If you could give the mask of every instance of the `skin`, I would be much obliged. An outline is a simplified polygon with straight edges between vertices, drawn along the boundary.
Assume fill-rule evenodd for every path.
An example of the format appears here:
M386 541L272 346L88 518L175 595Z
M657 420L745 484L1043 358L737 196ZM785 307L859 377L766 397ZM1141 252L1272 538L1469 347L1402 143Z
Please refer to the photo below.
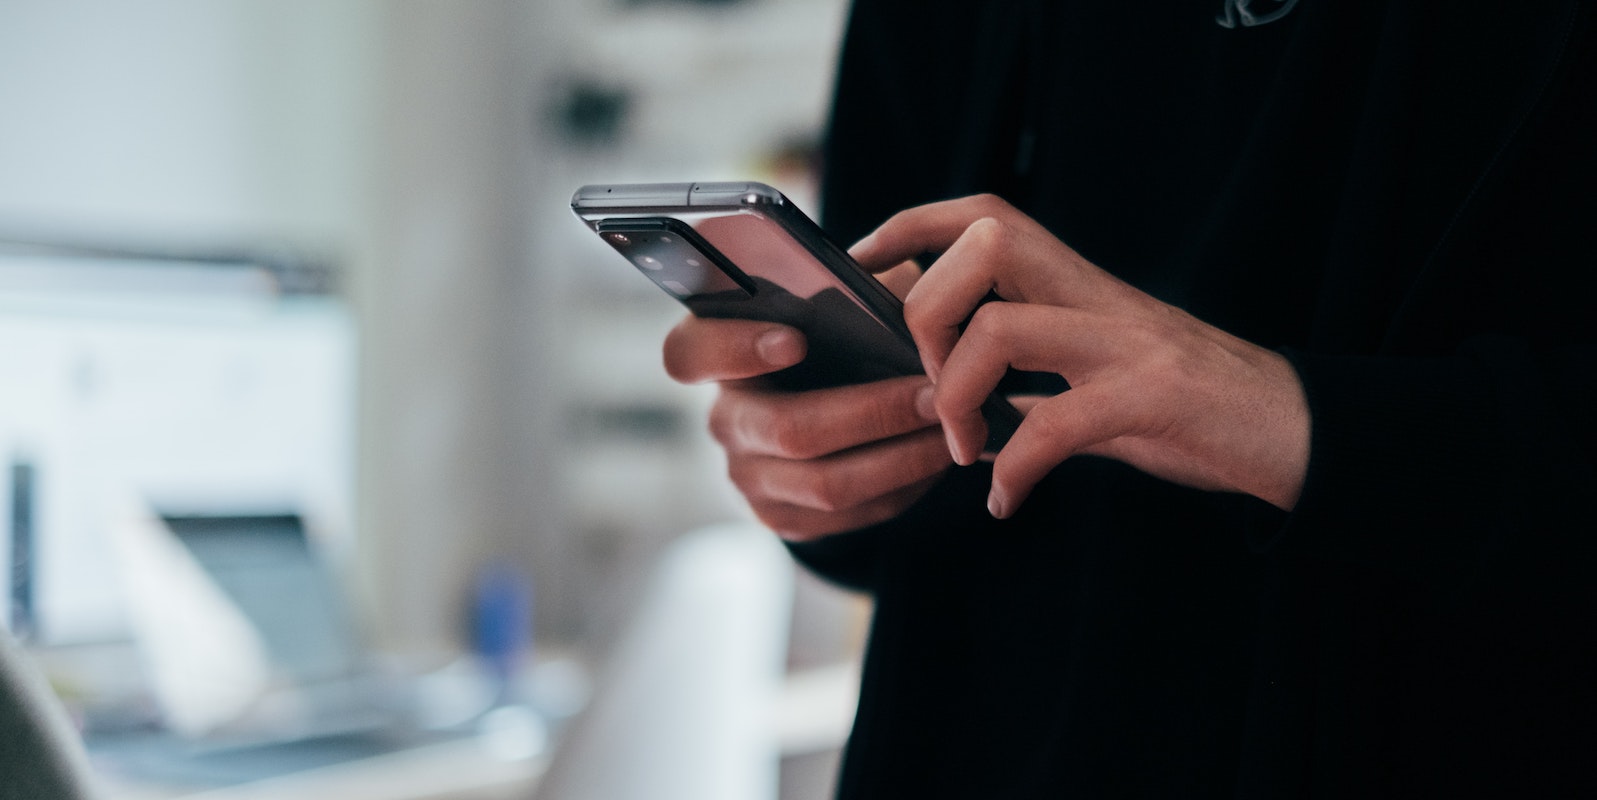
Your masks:
M1290 364L1278 354L1230 335L1132 287L1092 264L1000 198L983 195L922 206L899 213L850 251L905 299L905 314L929 376L800 393L775 392L761 385L757 377L802 360L805 342L797 331L768 323L687 318L666 338L665 365L679 382L718 381L722 390L711 412L710 431L728 454L729 474L761 520L787 539L805 540L885 521L912 505L952 463L973 463L987 433L978 408L1008 368L1059 373L1073 388L1059 396L1018 401L1027 418L996 459L988 509L998 518L1012 515L1043 476L1073 454L1085 453L1115 458L1163 479L1199 489L1249 493L1288 511L1297 503L1308 459L1310 419L1301 384ZM936 269L922 277L908 258L925 251L943 252ZM980 304L993 291L1004 301Z
M804 541L877 523L897 516L921 497L953 463L935 415L933 386L925 377L909 377L853 386L796 393L775 391L763 385L758 377L798 363L806 353L803 336L795 329L771 323L686 317L666 336L663 361L670 376L684 383L718 382L720 390L710 412L710 431L726 452L729 476L762 522L787 540ZM885 284L902 297L921 273L912 263L878 274Z

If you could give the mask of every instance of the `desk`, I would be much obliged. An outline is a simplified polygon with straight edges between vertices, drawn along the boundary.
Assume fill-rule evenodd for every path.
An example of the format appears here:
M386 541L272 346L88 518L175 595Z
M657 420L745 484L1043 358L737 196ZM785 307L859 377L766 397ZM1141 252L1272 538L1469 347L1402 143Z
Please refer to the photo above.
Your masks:
M508 761L493 754L476 738L429 745L221 789L195 791L119 783L109 778L101 788L107 800L529 800L547 764L544 757Z

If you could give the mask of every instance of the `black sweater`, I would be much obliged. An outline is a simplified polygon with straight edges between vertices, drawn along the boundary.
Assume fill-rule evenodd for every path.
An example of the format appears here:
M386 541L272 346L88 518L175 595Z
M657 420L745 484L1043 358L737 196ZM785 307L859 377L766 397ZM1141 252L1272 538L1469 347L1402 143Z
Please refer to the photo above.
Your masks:
M997 191L1097 264L1214 325L1288 355L1305 384L1312 417L1312 454L1301 500L1290 515L1247 497L1181 489L1109 460L1077 457L1056 468L1011 521L985 515L986 469L957 469L919 505L890 523L793 548L820 575L873 593L877 604L858 711L839 788L841 797L1224 797L1597 796L1597 314L1597 40L1590 3L1252 1L1252 7L1291 10L1269 25L1222 27L1228 3L858 1L844 47L824 184L825 223L840 240L853 241L900 208L977 191Z

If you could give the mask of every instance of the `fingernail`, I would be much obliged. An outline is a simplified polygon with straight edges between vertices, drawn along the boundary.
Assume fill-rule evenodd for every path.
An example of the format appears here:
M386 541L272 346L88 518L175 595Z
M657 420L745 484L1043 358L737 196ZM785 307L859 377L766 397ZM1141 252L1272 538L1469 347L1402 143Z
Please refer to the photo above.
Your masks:
M939 418L935 408L935 388L931 385L927 385L918 392L915 399L916 410L922 419L928 422L936 422Z
M954 461L961 466L969 466L972 462L963 452L956 438L952 429L945 427L944 432L950 453Z
M759 335L755 342L756 353L767 363L773 366L787 366L798 363L804 356L804 346L795 332L784 328L775 328Z
M867 252L874 246L875 236L874 231L858 241L847 250L852 257L858 258L861 253Z
M991 488L987 503L987 507L991 515L996 519L1004 519L1008 516L1007 503L1007 499L1005 495L998 485L994 484Z

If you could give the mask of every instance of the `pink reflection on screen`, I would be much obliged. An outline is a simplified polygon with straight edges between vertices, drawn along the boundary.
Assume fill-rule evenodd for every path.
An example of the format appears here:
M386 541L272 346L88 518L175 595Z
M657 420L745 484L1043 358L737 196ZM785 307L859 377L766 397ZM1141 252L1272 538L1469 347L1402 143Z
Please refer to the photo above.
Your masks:
M786 234L776 222L758 213L741 211L728 214L683 215L702 237L748 275L775 283L798 297L809 299L828 289L836 289L880 323L880 319L839 279L802 245Z

